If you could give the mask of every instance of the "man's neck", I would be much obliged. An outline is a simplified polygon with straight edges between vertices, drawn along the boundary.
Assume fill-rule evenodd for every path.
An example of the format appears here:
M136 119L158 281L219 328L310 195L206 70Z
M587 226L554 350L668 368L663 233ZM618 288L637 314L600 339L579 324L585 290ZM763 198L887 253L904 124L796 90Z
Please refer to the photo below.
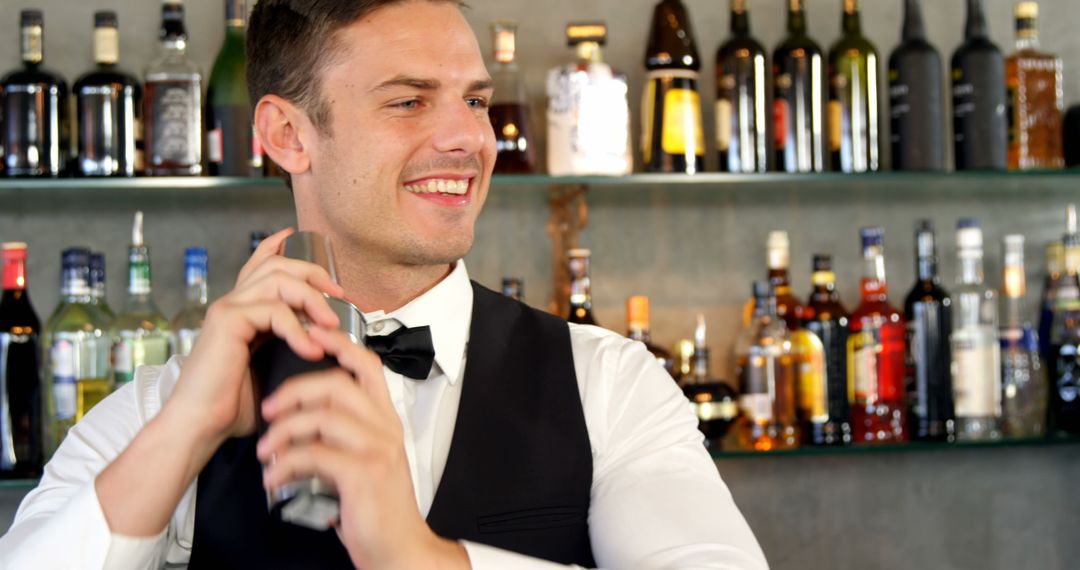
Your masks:
M380 310L389 313L404 306L433 288L449 275L454 270L455 264L430 266L402 266L372 265L361 263L352 263L344 259L338 259L337 275L339 282L346 292L347 299L363 312L368 313Z

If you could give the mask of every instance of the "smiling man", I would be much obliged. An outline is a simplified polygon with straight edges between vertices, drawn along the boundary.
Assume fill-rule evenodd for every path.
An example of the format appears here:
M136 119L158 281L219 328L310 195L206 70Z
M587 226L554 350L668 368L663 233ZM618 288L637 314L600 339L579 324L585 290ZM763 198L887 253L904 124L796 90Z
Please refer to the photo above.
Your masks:
M260 0L252 15L248 39L248 76L259 137L271 157L290 175L300 229L329 235L335 247L339 284L317 266L279 256L287 230L266 240L241 271L235 289L211 306L200 340L188 358L144 369L72 429L0 543L0 566L15 568L362 568L366 569L547 568L565 564L614 568L767 568L764 556L708 456L684 397L642 345L594 327L570 325L470 282L462 259L472 246L474 226L488 192L496 149L487 111L492 89L476 41L454 0ZM378 356L339 333L324 294L347 298L364 312L370 336L429 326L435 356L429 371L414 379L383 365ZM263 490L315 475L331 483L339 493L341 514L333 531L315 532L270 517ZM282 338L303 358L336 357L341 367L290 379L256 410L249 371L251 345L268 332ZM259 411L271 425L263 438L253 436Z

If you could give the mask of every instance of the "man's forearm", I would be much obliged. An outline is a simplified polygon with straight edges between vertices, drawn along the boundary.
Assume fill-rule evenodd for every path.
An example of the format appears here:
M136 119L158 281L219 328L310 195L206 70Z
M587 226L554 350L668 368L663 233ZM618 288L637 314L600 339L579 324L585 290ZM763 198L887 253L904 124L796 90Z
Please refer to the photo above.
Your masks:
M166 526L184 493L223 441L222 437L201 432L194 425L167 407L141 430L131 443L95 480L95 489L111 533L135 537L147 537L159 534Z

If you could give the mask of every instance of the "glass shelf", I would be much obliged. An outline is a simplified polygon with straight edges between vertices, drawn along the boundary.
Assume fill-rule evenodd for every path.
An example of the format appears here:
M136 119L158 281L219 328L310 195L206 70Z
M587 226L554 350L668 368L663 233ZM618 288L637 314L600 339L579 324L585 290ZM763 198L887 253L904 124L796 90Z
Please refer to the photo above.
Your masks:
M828 447L802 447L791 450L767 452L758 452L742 450L710 450L711 455L715 460L770 458L786 457L851 456L918 453L923 452L947 452L973 450L1013 448L1032 448L1080 446L1080 437L1067 438L1007 440L988 442L941 443L911 443L898 445Z

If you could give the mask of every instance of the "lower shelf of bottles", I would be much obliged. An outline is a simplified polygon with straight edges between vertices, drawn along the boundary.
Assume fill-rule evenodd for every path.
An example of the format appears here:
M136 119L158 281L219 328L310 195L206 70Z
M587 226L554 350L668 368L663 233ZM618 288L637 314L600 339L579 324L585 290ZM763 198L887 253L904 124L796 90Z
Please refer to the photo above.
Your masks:
M710 449L711 456L716 460L736 459L794 457L849 456L899 454L929 452L955 452L971 450L989 450L1007 448L1032 448L1074 446L1080 446L1080 436L1070 437L1002 440L981 442L933 442L927 443L917 442L895 445L873 445L823 446L818 447L804 446L793 449L764 452L741 449Z

